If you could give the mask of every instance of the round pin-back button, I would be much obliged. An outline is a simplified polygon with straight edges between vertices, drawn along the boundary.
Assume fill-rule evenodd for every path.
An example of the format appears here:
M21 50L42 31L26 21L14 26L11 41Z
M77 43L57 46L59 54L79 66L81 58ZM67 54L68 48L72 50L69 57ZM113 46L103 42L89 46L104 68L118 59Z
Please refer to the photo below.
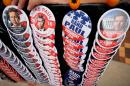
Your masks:
M5 24L6 28L14 33L19 34L21 34L25 32L29 25L29 22L27 16L23 10L18 8L17 6L14 6L10 5L12 6L7 6L4 10L2 15L4 24ZM15 16L16 17L14 21L12 17Z
M104 54L100 54L93 49L92 54L92 56L99 60L108 60L112 58L115 54L117 51L116 51L111 54L106 54L108 55Z
M64 57L70 58L71 60L76 61L80 61L80 58L74 56L68 53L64 53Z
M0 49L0 54L2 54L7 52L7 48L3 43L2 46Z
M46 43L47 41L50 42L54 42L55 40L54 41L55 35L53 34L49 36L45 37L44 37L37 35L35 31L33 31L33 35L36 42L37 41L41 43Z
M110 54L114 52L118 49L118 46L114 48L108 49L107 49L103 47L99 46L97 42L94 42L95 45L93 46L95 51L101 54Z
M121 37L115 40L109 40L103 39L100 35L96 34L96 41L98 45L107 49L114 48L120 46L123 41L125 38L126 34L125 34ZM98 35L98 36L97 37L97 35Z
M40 38L36 37L34 34L35 37L34 38L35 41L37 41L37 43L44 44L54 43L55 41L48 38L42 38L44 37Z
M2 41L0 39L0 49L2 46Z
M68 38L67 37L63 37L63 41L64 45L70 45L71 46L75 49L80 49L84 47L84 45L81 45L75 42L74 42ZM86 45L85 44L85 46L86 46Z
M125 32L127 32L130 25L130 19L128 13L124 10L119 8L116 8L109 10L103 14L100 18L98 22L98 26L96 27L98 27L98 31L99 35L101 35L102 38L109 40L114 40L119 38L125 34L127 33Z
M87 66L88 68L87 69L97 72L99 72L99 71L104 69L106 67L102 66L97 66L93 64L88 64Z
M78 72L71 69L67 71L65 75L64 82L65 85L68 86L75 86L79 85L81 80L82 74L82 72Z
M38 36L46 37L52 35L50 34L55 34L54 30L55 32L55 24L56 24L54 15L53 14L50 9L44 6L41 5L36 7L30 12L30 19L31 23L30 21L32 29L36 32L36 34L40 35Z
M28 40L21 42L18 41L12 38L11 38L14 44L24 48L30 47L28 46L32 45L33 41L32 37L31 36Z
M106 64L99 64L91 63L89 60L89 65L91 66L92 64L92 67L97 68L105 68ZM97 70L96 72L98 72ZM99 71L100 73L100 70Z
M88 49L88 46L84 46L83 48L79 49L75 49L73 46L69 45L64 45L64 49L69 48L75 51L80 52L86 53Z
M94 59L90 59L89 62L96 65L104 66L109 62L107 61L98 60Z
M64 17L62 23L64 34L68 36L70 38L74 40L82 40L88 37L90 33L92 28L92 24L89 16L84 12L80 10L75 10L68 12Z
M74 56L79 56L83 55L83 52L77 51L71 50L73 49L65 48L64 50L65 52L70 54Z
M28 27L26 32L25 30L25 32L21 34L17 34L13 33L10 31L8 31L10 36L14 39L21 42L25 41L29 39L32 33L31 34L31 29L29 28Z
M31 44L29 47L25 48L19 46L12 42L12 43L17 50L23 52L23 53L27 53L31 52L34 48L35 47Z

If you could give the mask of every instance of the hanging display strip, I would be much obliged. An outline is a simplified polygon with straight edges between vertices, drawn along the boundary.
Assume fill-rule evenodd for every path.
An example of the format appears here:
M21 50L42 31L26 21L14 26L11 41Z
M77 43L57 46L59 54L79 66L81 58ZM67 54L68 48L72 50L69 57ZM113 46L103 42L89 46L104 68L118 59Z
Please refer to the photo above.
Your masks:
M91 49L91 53L90 53L88 61L86 65L86 69L83 75L83 80L82 78L81 86L95 86L97 81L98 81L103 74L113 57L117 52L119 48L124 40L127 32L130 25L130 18L127 12L122 9L118 8L116 8L108 11L103 14L100 19L99 18L97 29L98 27L98 32L96 34L96 38L93 44L93 48Z
M0 40L0 56L10 64L23 78L27 81L35 82L36 80L35 79L26 67L19 59L5 44Z
M91 21L88 15L84 12L80 10L75 10L68 12L64 17L62 22L63 30L62 34L63 38L64 50L64 58L66 62L69 66L71 68L76 71L80 71L80 72L84 71L83 67L82 63L83 65L86 55L86 53L88 49L87 43L88 43L89 38L88 38L90 33L92 29L92 26ZM75 62L75 60L71 59L71 57L67 55L70 54L74 59L79 58L79 61Z
M0 62L0 66L1 64L0 69L1 70L9 77L13 80L17 82L23 82L24 80L11 66L3 59L1 57Z
M64 79L64 85L67 86L78 86L80 84L82 77L82 76L84 69L83 64L85 61L86 55L88 48L89 35L90 35L92 29L92 25L90 17L85 12L81 10L77 10L77 8L78 8L80 4L80 0L76 0L76 1L74 4L72 0L69 0L69 4L72 10L73 8L74 10L68 12L64 17L62 21L62 33L64 49L64 53L63 57L67 64L70 68L65 74Z
M49 82L50 85L58 86L62 86L62 79L61 74L59 61L58 60L57 51L55 47L55 27L56 23L55 18L53 14L50 9L44 6L39 6L35 7L31 12L30 15L31 27L33 31L33 36L35 43L35 45L38 50L43 62L44 62L44 65L48 73L50 81Z
M14 81L9 77L4 73L4 72L0 70L0 81L3 80Z
M23 59L25 63L35 76L38 83L42 83L50 81L48 80L49 78L47 72L44 68L42 64L42 61L40 57L33 44L32 32L30 27L28 18L24 11L20 9L16 6L8 6L4 9L3 14L3 20L8 32L12 42L14 46ZM13 16L15 16L17 21L14 21L12 17ZM37 67L37 63L40 67L38 70Z

